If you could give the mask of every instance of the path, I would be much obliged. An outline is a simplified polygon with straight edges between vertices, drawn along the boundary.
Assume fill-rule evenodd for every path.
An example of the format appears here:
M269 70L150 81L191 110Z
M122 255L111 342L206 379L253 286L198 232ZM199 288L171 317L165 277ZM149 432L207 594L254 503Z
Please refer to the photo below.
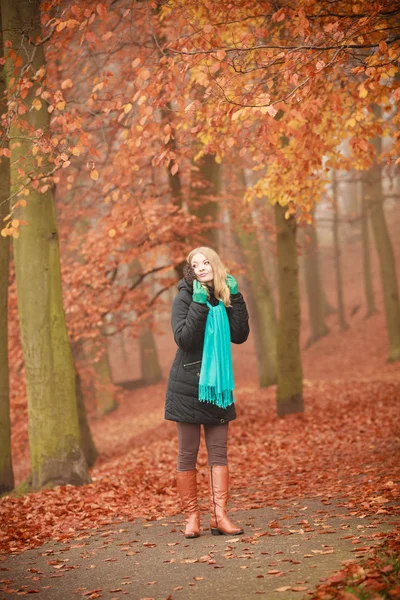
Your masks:
M202 517L204 529L200 538L190 541L185 539L180 531L182 524L181 516L153 521L138 520L97 529L81 535L65 544L50 542L36 549L12 556L2 557L1 568L0 600L9 600L33 593L40 600L68 600L74 598L104 598L112 600L132 599L205 600L224 600L256 598L260 595L269 600L277 599L286 600L307 598L320 580L339 570L344 561L359 559L367 553L369 547L379 545L381 532L391 531L396 519L385 514L373 517L352 514L339 503L328 505L315 498L281 503L275 506L231 513L232 518L244 527L246 535L237 537L211 536L207 526L207 516Z

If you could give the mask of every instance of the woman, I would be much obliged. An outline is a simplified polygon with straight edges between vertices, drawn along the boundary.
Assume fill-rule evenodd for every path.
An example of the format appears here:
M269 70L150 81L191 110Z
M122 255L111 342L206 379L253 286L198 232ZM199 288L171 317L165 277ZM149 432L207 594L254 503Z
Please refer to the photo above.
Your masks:
M210 526L213 535L240 535L244 531L232 523L226 514L229 480L227 461L227 447L228 423L236 418L233 392L234 384L232 367L231 342L241 344L248 338L249 330L247 308L234 277L228 274L217 253L208 247L200 247L190 251L184 271L184 277L178 284L179 293L174 300L172 311L172 328L178 348L170 373L166 398L165 419L177 422L178 439L177 486L186 521L185 538L197 538L200 534L200 522L197 498L196 464L200 440L200 428L203 424L208 455L211 511Z

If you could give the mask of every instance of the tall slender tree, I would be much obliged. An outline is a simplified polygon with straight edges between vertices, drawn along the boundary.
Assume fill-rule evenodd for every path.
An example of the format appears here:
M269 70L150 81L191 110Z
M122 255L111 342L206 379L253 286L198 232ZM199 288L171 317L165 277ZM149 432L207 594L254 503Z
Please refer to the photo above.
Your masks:
M10 116L11 198L21 198L20 193L27 191L30 195L23 215L29 225L22 228L19 236L14 239L14 249L19 315L27 385L30 451L32 475L31 481L33 489L60 484L83 484L90 480L86 461L79 444L79 427L75 387L75 375L66 326L62 298L58 234L52 185L47 185L42 190L30 184L34 174L39 180L46 177L53 166L45 158L32 152L33 134L43 136L43 144L49 132L50 116L47 106L37 101L36 91L41 85L37 73L46 69L43 45L41 41L40 0L27 0L16 3L12 0L1 0L4 49L7 60L5 68L8 96L21 109ZM20 95L23 88L27 93Z
M92 467L95 463L98 453L97 449L94 442L89 425L80 378L79 373L76 371L76 388L77 404L79 424L80 434L80 446L84 454L88 467Z
M11 436L9 390L8 342L8 290L10 243L9 237L0 236L0 243L0 493L12 490L14 486L14 482L11 449ZM8 157L3 155L0 159L0 224L8 213L8 202L10 185L10 162ZM8 110L4 100L6 87L3 73L0 73L0 118ZM3 55L3 48L1 44L0 51L0 59ZM0 30L1 28L1 8L0 10Z
M213 154L206 153L193 166L190 195L190 212L198 218L205 227L202 236L206 239L208 244L218 251L218 229L214 226L217 222L220 208L218 199L221 189L221 164L217 163Z
M254 334L256 338L257 358L259 381L260 387L266 387L277 383L277 367L276 344L277 326L274 300L270 284L266 276L256 231L252 218L250 206L245 206L240 199L231 215L233 215L232 224L234 232L240 251L242 260L247 268L249 285L255 314L256 330ZM245 175L242 169L239 184L243 197L246 189Z
M290 413L303 412L304 408L303 395L303 381L301 357L299 340L300 334L300 305L298 275L298 261L296 239L296 233L297 227L295 217L292 215L287 218L287 208L276 202L275 209L277 236L279 311L277 343L278 373L277 400L277 412L279 417Z
M332 170L332 192L333 214L333 230L334 252L337 300L339 323L341 329L344 330L348 329L348 325L346 321L343 297L342 270L341 265L340 233L339 228L339 210L338 185L336 171Z
M368 182L364 173L362 176L361 185L361 195L360 199L361 215L362 256L363 262L364 285L365 295L367 306L366 319L376 313L376 309L373 286L371 268L370 245L370 241L369 222L367 197L369 193L368 186Z
M381 278L388 335L389 339L389 361L395 361L400 360L400 306L395 259L384 211L384 197L382 185L382 165L377 161L382 151L382 140L380 136L373 139L376 156L373 163L366 176L367 187L365 198L368 205L370 218L380 265ZM382 117L382 109L375 104L372 108L377 119Z
M325 305L320 274L318 247L318 240L314 216L315 211L313 208L312 213L313 221L305 227L305 233L308 237L308 244L303 254L303 265L308 301L310 329L311 329L310 336L307 342L307 347L330 332L325 322Z

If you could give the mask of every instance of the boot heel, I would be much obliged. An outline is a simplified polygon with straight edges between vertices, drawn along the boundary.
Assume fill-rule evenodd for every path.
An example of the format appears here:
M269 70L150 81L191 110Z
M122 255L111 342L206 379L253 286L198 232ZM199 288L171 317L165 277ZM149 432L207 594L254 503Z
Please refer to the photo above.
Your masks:
M219 535L223 535L219 530L218 528L211 528L211 531L212 535L216 536Z

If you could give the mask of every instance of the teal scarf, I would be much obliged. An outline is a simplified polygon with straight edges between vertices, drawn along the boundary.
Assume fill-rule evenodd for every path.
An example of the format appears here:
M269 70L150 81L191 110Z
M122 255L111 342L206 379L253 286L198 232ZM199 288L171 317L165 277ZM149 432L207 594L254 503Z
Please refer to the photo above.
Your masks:
M209 311L206 322L205 332L199 383L199 400L203 402L208 402L216 405L222 408L226 408L234 402L233 392L234 388L234 379L233 375L230 330L229 320L224 303L220 300L218 306L213 306L208 302Z

